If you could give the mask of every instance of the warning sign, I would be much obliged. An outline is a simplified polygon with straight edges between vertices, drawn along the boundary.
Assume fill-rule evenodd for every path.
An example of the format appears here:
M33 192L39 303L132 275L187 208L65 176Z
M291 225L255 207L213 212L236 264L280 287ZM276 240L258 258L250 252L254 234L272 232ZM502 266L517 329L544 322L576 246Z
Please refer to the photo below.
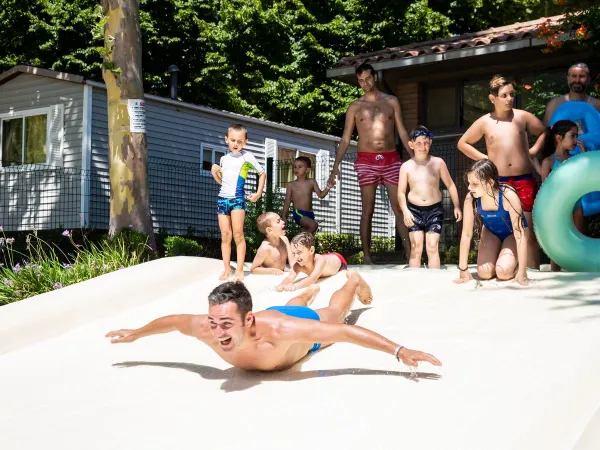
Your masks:
M130 131L133 133L146 133L145 106L145 101L142 99L128 99L128 112L130 120Z

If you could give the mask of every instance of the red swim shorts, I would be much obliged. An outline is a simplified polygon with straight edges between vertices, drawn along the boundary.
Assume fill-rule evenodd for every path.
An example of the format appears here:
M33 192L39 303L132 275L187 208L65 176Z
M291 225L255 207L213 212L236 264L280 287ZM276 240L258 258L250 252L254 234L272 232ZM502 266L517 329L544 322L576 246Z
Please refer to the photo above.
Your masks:
M395 151L380 153L358 152L358 156L354 164L354 168L357 173L358 183L360 187L383 184L393 184L397 186L399 178L399 171L402 164L399 154Z
M340 254L336 252L328 252L330 253L326 253L322 254L322 256L329 255L334 255L340 259L341 265L339 271L347 270L348 266L346 261L344 257Z
M503 177L505 176L498 176L499 183L510 185L515 189L522 203L523 211L531 212L533 208L534 200L537 194L538 190L537 182L533 174L526 174L526 175Z

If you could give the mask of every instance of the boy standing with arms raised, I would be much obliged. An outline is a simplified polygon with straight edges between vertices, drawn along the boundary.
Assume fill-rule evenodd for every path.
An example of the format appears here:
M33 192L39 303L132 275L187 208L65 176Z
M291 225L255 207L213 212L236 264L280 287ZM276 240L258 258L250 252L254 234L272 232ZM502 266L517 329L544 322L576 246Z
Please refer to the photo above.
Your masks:
M440 260L438 248L442 227L444 213L440 188L440 179L444 182L450 194L454 207L454 215L457 221L462 219L457 189L442 158L431 156L429 153L433 137L433 133L423 126L419 126L412 131L409 137L409 145L414 152L414 156L402 165L399 175L398 192L398 201L404 217L405 224L408 228L411 247L409 267L420 267L424 241L428 257L428 268L435 269L440 269ZM408 185L410 189L407 202L406 190Z
M307 178L307 174L311 167L311 162L309 158L301 156L294 160L294 173L296 180L288 183L286 187L286 196L283 209L283 219L287 220L290 205L292 201L294 205L292 212L294 222L301 226L304 232L308 232L314 234L318 228L318 224L315 220L315 216L312 210L312 194L315 193L319 199L323 199L329 192L334 182L329 182L326 188L321 191L315 179L313 178Z
M476 160L488 158L495 164L498 169L500 183L508 184L515 188L522 204L524 213L528 224L532 224L532 212L534 200L537 192L537 183L533 174L534 168L532 159L543 148L545 136L545 128L542 122L529 112L513 108L515 96L515 89L512 82L506 81L503 77L495 75L490 82L490 93L489 98L494 106L494 111L479 118L467 131L458 142L458 149L471 159ZM528 238L529 247L528 256L528 266L535 269L539 268L539 255L537 242L531 234ZM487 155L480 152L472 145L478 142L481 138L485 138ZM534 145L529 149L529 135L538 137ZM530 234L533 227L529 227L526 232Z
M237 252L237 265L234 280L241 281L244 277L243 265L245 260L246 246L243 227L246 207L246 196L244 187L249 169L253 169L260 175L257 192L247 197L252 202L256 202L262 195L266 177L265 172L253 155L243 149L247 142L247 129L241 125L230 125L225 141L228 145L230 152L221 158L219 165L215 164L211 167L211 172L214 178L221 187L217 201L217 207L218 221L221 234L221 248L224 267L224 272L220 275L219 280L227 280L232 276L230 262L232 236L235 241Z

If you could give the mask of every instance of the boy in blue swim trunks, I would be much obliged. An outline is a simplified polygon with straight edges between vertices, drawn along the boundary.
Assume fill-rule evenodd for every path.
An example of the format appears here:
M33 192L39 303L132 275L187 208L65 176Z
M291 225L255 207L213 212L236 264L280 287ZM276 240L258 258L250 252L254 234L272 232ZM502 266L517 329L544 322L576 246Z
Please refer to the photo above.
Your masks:
M399 172L398 193L398 201L403 214L405 224L408 228L411 245L409 267L420 267L423 248L425 246L428 258L428 269L440 269L440 258L438 249L444 216L440 186L440 179L445 184L454 205L454 216L457 222L462 219L457 189L443 159L431 155L430 150L433 138L433 133L423 126L417 126L411 133L409 137L409 145L414 152L414 156L402 165ZM407 188L411 191L406 195Z
M325 198L334 184L330 182L325 189L321 191L315 179L306 177L311 167L311 161L308 157L300 156L294 160L294 173L296 180L288 183L286 189L286 196L284 204L282 218L287 221L290 205L293 201L293 207L292 212L294 222L301 226L304 231L314 234L318 228L318 224L315 220L315 216L312 210L312 194L315 193L319 199Z
M217 201L217 207L218 221L221 234L221 249L224 268L224 272L219 276L219 280L227 280L232 276L230 262L232 236L235 241L237 252L237 266L234 278L238 281L243 280L244 276L243 267L245 259L246 249L243 226L245 217L246 199L255 202L261 197L266 179L265 172L253 155L243 149L247 142L247 129L241 125L230 125L225 140L229 147L230 152L222 157L219 165L214 164L211 169L213 177L221 187ZM260 175L257 192L246 197L244 187L248 173L251 168Z
M236 367L246 370L278 371L290 368L308 354L337 342L346 342L390 354L407 365L416 367L418 362L425 361L437 366L442 365L434 356L399 345L374 332L359 326L343 324L356 295L363 304L370 304L372 300L371 287L356 273L348 272L346 284L332 295L328 307L315 310L308 308L319 290L318 286L312 286L283 306L253 313L251 295L242 282L226 282L214 289L208 297L208 315L179 314L159 318L138 329L122 329L109 332L106 337L111 338L111 343L129 343L146 336L174 331L196 338L212 348L223 360Z

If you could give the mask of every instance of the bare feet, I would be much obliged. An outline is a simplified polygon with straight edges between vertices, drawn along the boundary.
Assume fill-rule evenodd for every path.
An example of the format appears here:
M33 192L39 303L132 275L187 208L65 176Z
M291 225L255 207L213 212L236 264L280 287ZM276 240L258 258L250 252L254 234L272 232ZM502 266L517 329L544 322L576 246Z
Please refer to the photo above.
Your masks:
M244 279L244 272L242 271L238 271L236 270L233 280L236 281L243 281Z
M226 281L232 276L232 272L226 270L220 275L218 279L221 281Z
M357 283L356 293L358 298L360 302L366 305L371 304L373 299L372 292L370 287L367 283L358 273L348 269L346 275L348 279Z
M316 297L320 291L320 287L318 285L314 284L309 286L308 286L304 292L303 291L302 296L306 295L308 298L306 301L306 306L310 306L314 301Z

